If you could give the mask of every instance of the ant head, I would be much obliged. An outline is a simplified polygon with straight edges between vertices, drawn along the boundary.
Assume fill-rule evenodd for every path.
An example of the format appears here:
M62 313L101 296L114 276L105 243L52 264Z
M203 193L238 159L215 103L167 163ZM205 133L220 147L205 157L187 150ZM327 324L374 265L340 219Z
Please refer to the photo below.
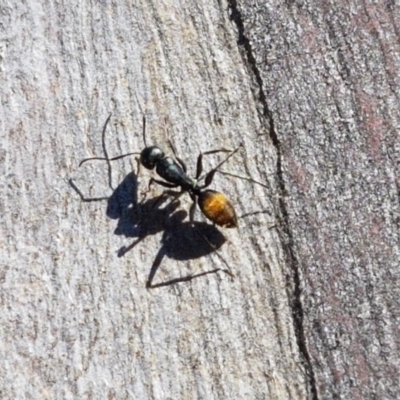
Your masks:
M140 157L140 161L143 166L148 169L154 169L155 165L158 161L164 157L164 153L159 147L155 146L149 146L151 147L146 147L141 153Z

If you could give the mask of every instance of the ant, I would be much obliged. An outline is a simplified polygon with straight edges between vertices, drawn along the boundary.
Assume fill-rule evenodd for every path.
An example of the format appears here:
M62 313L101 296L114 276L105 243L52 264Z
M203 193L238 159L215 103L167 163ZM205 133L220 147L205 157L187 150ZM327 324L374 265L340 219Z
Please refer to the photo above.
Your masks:
M132 155L140 155L140 164L150 170L154 170L163 180L151 178L148 185L149 189L154 182L164 187L171 189L180 187L181 193L188 192L193 202L189 214L191 227L204 227L212 225L204 225L194 222L194 214L197 203L205 217L217 225L228 228L237 227L238 221L234 207L227 197L222 193L207 188L212 182L217 171L224 174L251 181L267 188L267 186L252 179L221 171L220 167L241 148L242 144L234 150L220 149L200 153L197 159L197 168L195 178L188 177L186 164L177 156L176 151L170 140L168 141L174 155L175 159L166 155L158 146L147 146L146 139L146 119L143 114L143 138L145 147L140 153L135 152L109 158L105 146L105 136L106 128L111 117L110 113L105 123L103 130L103 149L105 157L93 157L82 160L79 165L91 160L102 160L107 162L109 167L109 184L111 188L111 162ZM146 285L147 289L189 280L207 274L219 271L219 268L196 275L192 275L182 278L178 278L171 281L157 284L152 283L154 276L166 250L164 245L161 252L157 257L153 265ZM203 156L220 152L230 153L218 165L203 176ZM204 234L196 229L197 232L209 248L215 251L223 244L224 238L217 235L217 243L211 243ZM138 239L133 242L130 246L121 248L118 255L120 257L136 245L144 236L140 234ZM86 199L70 179L70 184L77 192L83 201L95 201L109 198ZM167 194L178 194L174 192L166 191L150 206L154 208ZM234 279L234 274L230 271L229 266L222 256L215 252L229 269L221 269ZM171 254L175 252L174 248L169 250ZM216 234L219 230L209 232ZM204 185L199 183L204 179Z
M242 147L242 144L234 150L220 149L200 153L197 159L197 169L195 178L190 178L187 174L187 169L186 165L177 155L174 147L169 139L169 144L174 154L175 159L166 155L158 146L147 146L145 134L146 122L145 116L143 116L143 138L146 147L139 153L135 152L122 155L113 158L103 157L93 157L82 160L79 166L88 161L93 160L104 160L108 162L116 160L133 155L140 155L140 164L150 170L156 170L156 172L163 180L151 178L148 185L149 189L154 182L166 188L181 188L181 193L188 192L193 202L189 214L191 224L194 220L194 214L197 203L205 217L214 223L222 227L229 228L238 227L237 218L235 210L232 204L224 194L210 189L205 189L211 184L216 173L222 165ZM225 159L203 177L201 177L203 169L203 156L217 153L225 152L231 153ZM105 123L104 132L110 119L111 113ZM198 182L204 178L204 184L200 186Z

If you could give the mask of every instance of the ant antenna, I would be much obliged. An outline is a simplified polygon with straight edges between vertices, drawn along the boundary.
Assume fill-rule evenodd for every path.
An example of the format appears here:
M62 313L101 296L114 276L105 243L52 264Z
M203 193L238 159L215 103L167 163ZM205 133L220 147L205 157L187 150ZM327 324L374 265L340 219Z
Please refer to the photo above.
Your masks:
M105 141L105 135L106 127L110 119L112 114L110 112L110 114L106 121L105 125L103 129L102 140L103 154L104 152L105 157L95 157L87 158L83 160L79 163L79 167L83 164L88 161L98 160L103 161L107 161L109 172L109 180L111 183L111 165L110 161L114 161L117 160L133 155L140 155L140 153L138 152L133 152L118 156L111 158L108 157L108 154L106 150ZM145 115L143 115L143 137L146 147L145 134L146 122Z
M110 161L108 159L108 155L106 147L105 138L105 134L107 125L111 117L112 113L110 113L105 123L102 134L102 144L103 152L107 161L108 177L110 190L111 188L113 191L112 182L112 170Z
M146 142L146 138L145 134L146 130L146 118L144 113L143 116L143 140L146 148L147 147L148 147Z
M105 134L107 125L112 115L112 113L110 113L104 125L102 133L102 146L103 152L105 157L96 157L88 158L83 160L79 163L79 167L84 163L87 161L92 160L109 160L108 154L105 143ZM110 164L109 167L111 167Z
M102 147L103 153L105 157L100 158L100 157L89 158L85 159L80 162L79 167L84 163L87 161L92 160L103 160L107 161L108 170L108 174L109 186L113 191L112 182L112 172L110 160L108 156L108 153L106 148L105 137L106 129L109 121L112 115L112 113L110 113L104 125L102 133Z

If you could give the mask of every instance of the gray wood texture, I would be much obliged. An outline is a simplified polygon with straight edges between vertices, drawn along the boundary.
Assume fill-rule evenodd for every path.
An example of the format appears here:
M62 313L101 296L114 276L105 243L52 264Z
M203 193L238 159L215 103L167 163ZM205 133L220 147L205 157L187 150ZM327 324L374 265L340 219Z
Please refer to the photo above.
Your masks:
M200 1L32 2L0 4L0 95L2 219L0 227L0 398L11 399L400 399L399 368L400 307L399 266L399 146L400 7L394 2L300 2ZM194 176L198 154L211 149L243 147L223 167L224 171L257 180L259 184L217 173L211 187L228 195L239 215L239 229L217 229L208 224L198 209L193 227L187 218L191 203L187 194L152 205L164 189L154 184L147 193L147 183L154 173L138 167L135 156L112 162L111 174L106 162L94 161L78 166L83 158L103 155L102 130L110 112L105 141L109 157L143 150L142 119L146 114L146 141L170 152L169 139ZM206 156L205 171L220 163L224 154ZM82 202L69 179L89 198L107 197L104 201ZM155 272L152 289L145 289L150 272ZM203 236L219 249L212 249Z

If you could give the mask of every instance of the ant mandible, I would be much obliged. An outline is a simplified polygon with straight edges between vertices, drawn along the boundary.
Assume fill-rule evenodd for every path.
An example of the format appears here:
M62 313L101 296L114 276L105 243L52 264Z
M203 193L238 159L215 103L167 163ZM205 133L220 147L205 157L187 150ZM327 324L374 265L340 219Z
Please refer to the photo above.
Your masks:
M81 166L84 162L91 160L101 160L112 161L120 159L127 156L140 154L140 163L146 168L150 170L156 169L156 173L165 181L151 178L149 182L149 189L153 182L157 183L163 187L172 188L180 187L182 192L188 192L193 202L190 211L190 222L194 222L194 214L196 205L196 201L205 217L214 223L222 227L230 228L237 227L237 218L235 210L232 204L224 194L210 189L206 189L212 182L215 174L222 165L240 149L241 145L233 151L225 149L212 150L200 154L197 159L197 169L195 178L190 178L187 174L187 169L186 165L176 154L175 148L169 140L169 143L176 159L168 156L157 146L147 146L145 137L146 119L143 115L143 138L146 147L139 153L135 152L122 155L112 158L97 157L84 159L79 165ZM203 177L201 177L203 169L203 156L218 153L221 152L229 152L230 154L214 168ZM111 117L111 113L105 123L104 132ZM198 182L204 178L204 184L200 186Z

